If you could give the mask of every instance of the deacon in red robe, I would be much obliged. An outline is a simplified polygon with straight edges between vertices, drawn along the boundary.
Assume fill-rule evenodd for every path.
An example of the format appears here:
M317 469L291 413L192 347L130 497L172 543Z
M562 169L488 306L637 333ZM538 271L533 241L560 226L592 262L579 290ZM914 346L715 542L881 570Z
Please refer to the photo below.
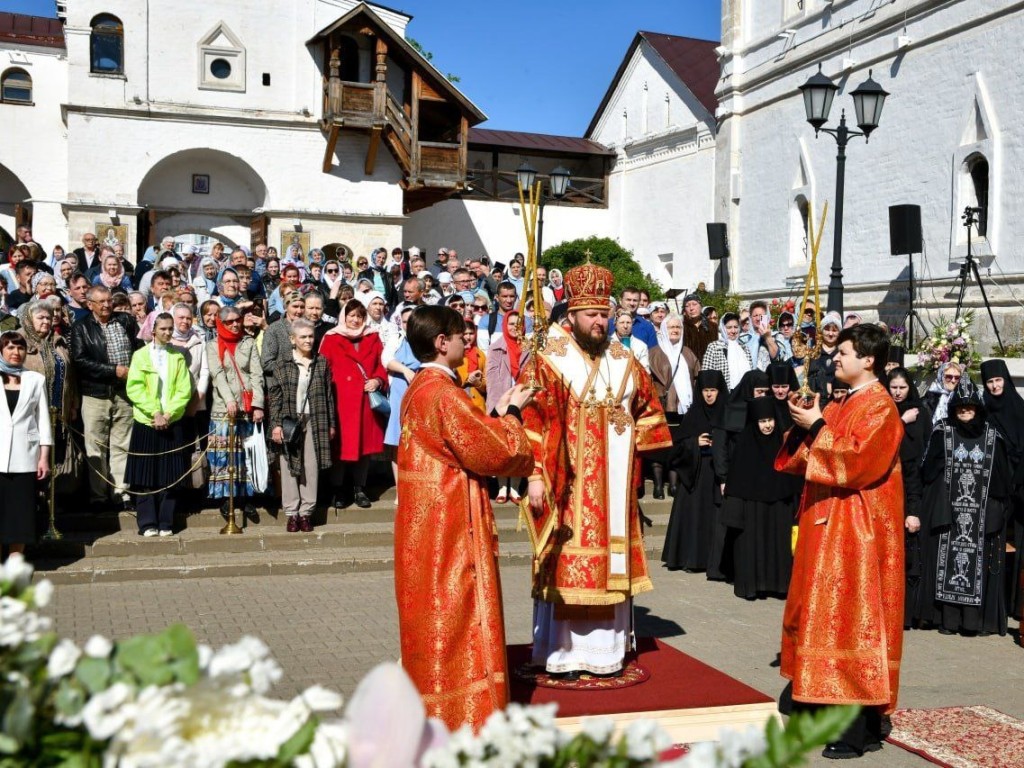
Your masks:
M478 729L493 711L508 703L506 648L497 557L498 536L486 486L486 476L526 476L533 468L533 454L518 411L532 396L524 387L513 387L497 406L498 418L484 415L471 401L453 370L462 362L464 321L456 311L442 306L419 307L408 317L407 340L422 365L404 396L401 412L401 436L397 457L399 483L402 488L395 520L395 576L403 666L422 695L428 715L442 720L451 731L467 723Z
M896 709L902 648L904 596L903 484L899 456L903 428L895 405L878 379L883 375L888 346L886 333L876 326L863 324L841 331L836 362L836 377L850 385L849 394L820 411L817 398L809 408L792 394L790 408L794 423L777 458L776 469L806 478L798 516L799 528L791 584L783 619L781 674L790 680L795 709L824 705L857 704L865 709L840 740L827 746L823 755L833 758L855 757L881 746L881 716ZM785 713L788 700L788 688L781 703Z

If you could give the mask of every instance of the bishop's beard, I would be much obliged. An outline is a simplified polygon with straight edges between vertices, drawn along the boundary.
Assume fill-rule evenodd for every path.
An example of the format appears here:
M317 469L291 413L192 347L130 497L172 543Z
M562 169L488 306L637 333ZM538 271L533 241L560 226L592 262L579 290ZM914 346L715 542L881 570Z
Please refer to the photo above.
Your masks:
M601 333L601 338L595 338L594 336L582 334L576 326L573 326L572 331L573 336L577 343L583 351L593 358L601 357L607 350L610 344L610 338L606 335Z

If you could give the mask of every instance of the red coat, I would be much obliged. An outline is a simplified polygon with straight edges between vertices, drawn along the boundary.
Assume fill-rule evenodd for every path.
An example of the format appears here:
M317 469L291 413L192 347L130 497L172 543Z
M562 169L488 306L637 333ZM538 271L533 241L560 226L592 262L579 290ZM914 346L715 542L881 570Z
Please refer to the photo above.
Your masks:
M329 333L323 339L319 352L329 361L332 374L336 406L338 410L339 438L335 458L345 461L355 461L364 456L382 452L386 418L372 411L367 393L363 392L365 380L356 363L361 365L368 378L379 378L383 383L381 391L386 393L387 373L381 362L382 343L377 333L368 333L358 341L358 349L354 342L339 334Z

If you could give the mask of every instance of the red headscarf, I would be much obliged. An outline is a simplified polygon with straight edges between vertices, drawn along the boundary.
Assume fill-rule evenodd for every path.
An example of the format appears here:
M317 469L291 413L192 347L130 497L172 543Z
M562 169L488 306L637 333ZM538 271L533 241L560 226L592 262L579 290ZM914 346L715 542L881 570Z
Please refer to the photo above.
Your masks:
M474 332L473 337L472 346L465 347L464 358L467 369L467 375L472 373L480 369L480 354L476 342L476 337Z
M519 311L511 311L504 315L502 327L502 333L505 340L510 362L510 367L513 379L517 379L519 374L522 351L519 339L513 338L509 331L509 324L512 317L519 317ZM522 332L522 328L520 323L520 335Z
M228 327L224 325L218 315L215 319L217 334L217 340L219 359L223 363L226 350L234 357L236 348L238 344L245 336L243 327L240 323L238 332L231 331Z

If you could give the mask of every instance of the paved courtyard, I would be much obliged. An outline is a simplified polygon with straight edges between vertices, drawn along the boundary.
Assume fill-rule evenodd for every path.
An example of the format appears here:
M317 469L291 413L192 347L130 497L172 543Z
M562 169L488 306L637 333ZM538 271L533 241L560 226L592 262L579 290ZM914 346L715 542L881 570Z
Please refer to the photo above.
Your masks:
M265 639L286 672L277 694L285 697L313 683L322 683L350 695L359 679L379 661L398 659L397 616L393 593L393 574L388 571L331 575L229 578L58 586L51 610L59 631L83 642L94 632L119 637L139 632L156 631L179 619L190 626L201 641L217 646L249 633ZM781 601L744 602L733 597L730 586L707 582L702 575L655 571L655 591L637 599L638 633L653 635L773 696L783 687L775 664L782 607ZM1017 624L1011 621L1012 636L967 639L917 631L906 634L900 706L921 707L985 704L1024 720L1024 650L1015 644ZM514 644L530 640L529 569L513 565L502 570L508 640ZM866 756L858 766L927 766L926 761L889 745L881 752ZM832 764L818 757L811 765Z

